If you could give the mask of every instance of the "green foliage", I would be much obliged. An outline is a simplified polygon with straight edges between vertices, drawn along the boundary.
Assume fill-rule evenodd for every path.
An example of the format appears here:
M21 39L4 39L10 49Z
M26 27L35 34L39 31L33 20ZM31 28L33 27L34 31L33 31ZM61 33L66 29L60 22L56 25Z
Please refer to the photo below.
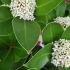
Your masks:
M66 38L64 39L70 40L70 27L68 27L64 32L61 38Z
M51 57L53 44L50 44L53 42L60 39L60 38L64 38L70 40L70 27L68 27L65 31L63 28L60 24L56 23L53 22L54 18L61 16L63 17L66 16L70 16L70 4L65 4L63 0L36 0L36 5L37 3L36 9L34 15L36 19L33 21L24 21L23 19L19 19L19 17L16 17L16 18L12 16L9 6L5 6L10 4L11 0L0 0L0 70L45 70L47 69L48 70L69 70L70 68L69 69L58 67L60 68L54 67L56 66L51 65L50 60L51 62ZM43 48L39 48L37 45L38 40L40 33L41 30L43 33L43 41L45 45L45 47ZM45 66L47 68L45 69ZM42 68L44 69L41 69Z
M18 41L21 45L22 47L26 49L28 53L29 53L32 48L36 45L39 35L40 31L40 28L37 22L33 21L32 23L30 20L30 22L18 19L19 18L15 18L12 22L13 30Z
M0 48L0 61L1 59L0 64L0 70L13 70L14 66L14 63L19 61L21 59L27 56L27 51L26 53L25 49L23 49L20 45L16 44L15 45L11 45Z
M12 19L12 15L9 8L4 6L0 6L0 22L4 22L9 20Z
M25 66L29 68L33 68L38 70L42 68L45 64L49 62L50 58L49 60L52 50L52 44L49 44L45 46L46 47L42 49L37 52L27 63L22 66Z
M1 0L0 1L0 6L2 4Z
M59 6L56 7L56 16L64 16L65 15L66 5L64 2L61 2Z
M51 11L64 0L36 0L37 3L36 12L37 17L39 14L39 16L42 15L46 15Z
M64 30L63 29L61 25L53 22L48 24L47 25L44 29L43 32L43 39L45 44L51 42L52 42L59 39L61 36Z
M11 2L11 0L2 0L0 1L4 4L10 4Z

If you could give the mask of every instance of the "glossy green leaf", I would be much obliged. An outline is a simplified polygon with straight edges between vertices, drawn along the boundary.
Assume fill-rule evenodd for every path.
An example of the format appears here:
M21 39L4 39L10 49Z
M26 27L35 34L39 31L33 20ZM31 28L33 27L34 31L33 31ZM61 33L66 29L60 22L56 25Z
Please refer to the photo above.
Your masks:
M0 22L8 21L8 20L12 19L12 15L9 8L8 7L0 6Z
M61 36L64 30L63 29L61 25L53 22L51 23L50 23L44 28L43 33L43 39L45 44L51 42L52 42L59 39Z
M3 4L10 4L11 2L11 0L1 0Z
M47 45L35 54L27 63L22 66L25 66L29 68L32 68L40 70L45 64L47 64L50 59L51 54L52 50L52 46L54 45L50 44Z
M33 47L34 49L34 47L36 44L39 36L40 30L40 28L37 22L33 21L32 22L30 21L25 21L22 19L15 18L12 23L13 28L16 38L21 46L27 50L28 53Z
M68 27L62 35L61 39L62 38L65 39L70 40L70 27Z
M46 15L51 11L64 0L36 0L37 7L36 8L36 14L37 16L40 15L38 16L42 15Z

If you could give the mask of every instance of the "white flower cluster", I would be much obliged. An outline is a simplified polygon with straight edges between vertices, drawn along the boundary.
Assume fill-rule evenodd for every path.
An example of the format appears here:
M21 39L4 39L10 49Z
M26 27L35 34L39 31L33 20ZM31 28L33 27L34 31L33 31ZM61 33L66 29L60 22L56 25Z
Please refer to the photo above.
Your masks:
M53 50L51 63L55 65L57 68L57 66L66 67L70 67L70 40L60 39L60 40L55 42L54 44L55 48L54 46Z
M15 17L19 16L20 18L21 20L21 18L25 20L34 20L35 19L34 14L36 4L35 0L11 0L10 8L13 16Z
M65 29L70 26L70 17L56 17L58 18L54 19L54 22L61 24L64 28Z

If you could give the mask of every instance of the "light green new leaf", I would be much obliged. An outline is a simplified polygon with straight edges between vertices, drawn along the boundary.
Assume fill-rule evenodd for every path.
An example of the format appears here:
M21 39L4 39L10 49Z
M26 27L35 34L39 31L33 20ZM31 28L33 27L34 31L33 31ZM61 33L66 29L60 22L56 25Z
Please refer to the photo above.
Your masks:
M2 0L0 1L4 4L10 4L11 2L11 0Z
M61 38L64 39L70 40L70 27L68 27L64 33L63 33Z
M22 19L15 18L12 22L13 29L15 34L16 38L21 46L27 50L28 53L33 47L34 49L34 47L36 44L37 43L40 31L40 28L37 22L33 21L32 22L30 21L25 21Z
M42 15L46 15L51 11L64 0L36 0L37 7L36 8L36 15L38 16Z
M45 44L51 42L52 42L59 39L61 36L64 30L63 29L61 25L57 23L51 22L53 23L50 23L44 28L43 33L43 39Z
M54 45L50 44L47 45L35 54L27 63L22 66L26 66L26 67L35 69L40 70L45 64L49 62L52 50L52 46Z

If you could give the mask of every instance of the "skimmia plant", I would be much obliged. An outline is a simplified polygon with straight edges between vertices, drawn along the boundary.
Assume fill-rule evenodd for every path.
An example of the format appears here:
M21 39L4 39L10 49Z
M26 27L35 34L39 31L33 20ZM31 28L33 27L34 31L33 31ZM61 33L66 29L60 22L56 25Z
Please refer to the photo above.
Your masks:
M0 70L70 70L70 0L0 0Z

